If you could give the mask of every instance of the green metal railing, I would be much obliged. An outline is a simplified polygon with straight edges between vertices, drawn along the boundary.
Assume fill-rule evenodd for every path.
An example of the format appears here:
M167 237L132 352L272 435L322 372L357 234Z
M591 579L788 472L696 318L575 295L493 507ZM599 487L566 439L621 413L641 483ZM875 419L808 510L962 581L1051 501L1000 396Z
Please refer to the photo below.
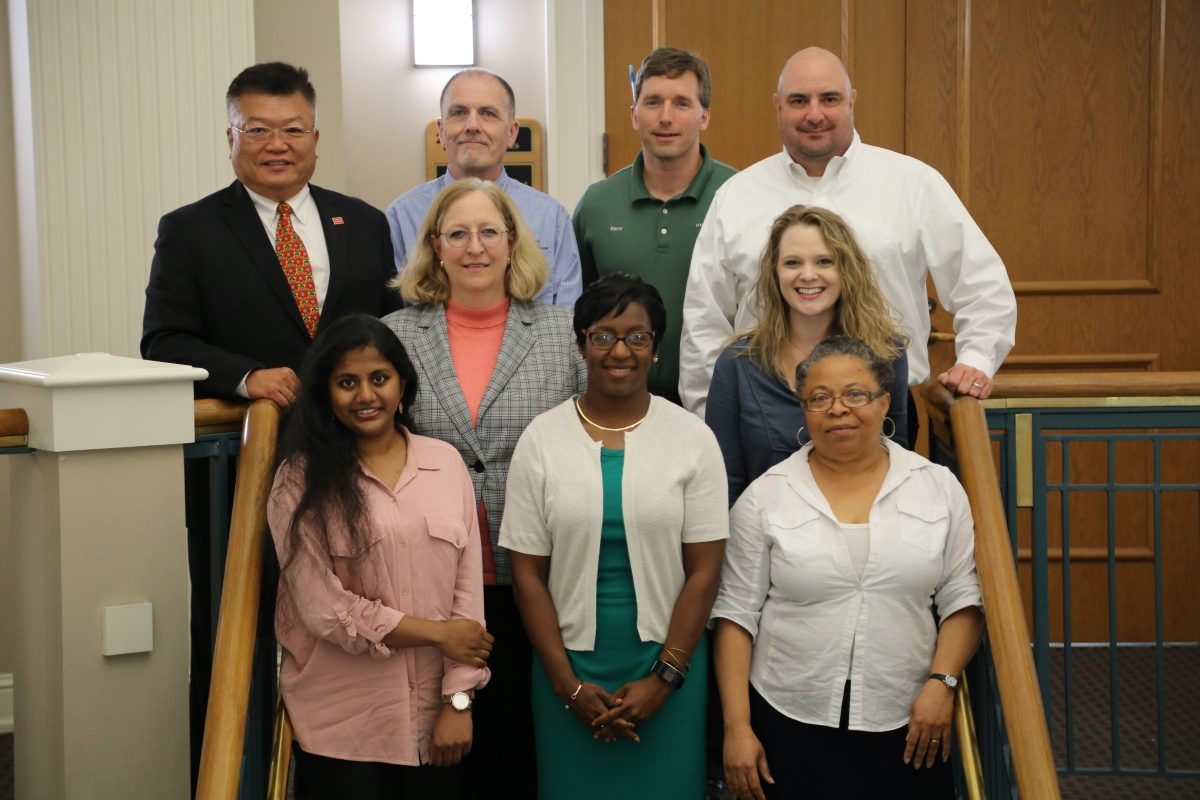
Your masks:
M1001 475L1014 552L1018 552L1015 521L1020 507L1031 507L1030 565L1031 575L1034 659L1044 699L1061 694L1062 709L1046 704L1050 714L1061 713L1062 720L1051 720L1051 727L1062 732L1060 775L1150 776L1200 778L1200 763L1175 769L1169 762L1170 737L1166 723L1168 696L1165 675L1169 648L1196 647L1196 642L1167 642L1164 619L1164 536L1196 536L1197 530L1164 530L1163 501L1168 494L1190 493L1200 497L1200 480L1168 482L1163 479L1164 447L1179 453L1184 442L1200 443L1200 397L1151 399L1135 398L1135 403L1112 397L1070 407L1041 407L1036 400L1006 401L1004 407L987 410L988 422L1000 447ZM1094 597L1076 598L1072 592L1073 540L1083 534L1072 526L1072 506L1086 495L1100 495L1104 501L1104 562L1107 575L1106 640L1085 643L1106 649L1108 694L1108 765L1081 763L1077 719L1081 703L1076 695L1076 650L1083 644L1076 641L1073 619L1077 603L1094 601ZM1154 634L1152 641L1127 641L1119 632L1122 582L1119 578L1118 498L1143 493L1151 498L1153 593L1143 601L1152 607ZM1133 767L1123 762L1122 721L1122 648L1152 648L1154 655L1154 765ZM1140 479L1118 480L1118 450L1138 443L1150 451L1150 474ZM1085 458L1094 464L1094 455L1078 453L1090 444L1103 448L1103 480L1072 480L1072 466ZM1059 549L1061 592L1059 608L1052 607L1049 589L1051 578L1051 537L1056 531L1062 539ZM1060 636L1052 636L1052 613L1060 613ZM1061 689L1052 690L1054 670L1061 670ZM1058 467L1050 473L1051 454ZM1057 515L1051 512L1057 498Z
M1168 636L1167 595L1174 597L1177 617L1180 593L1196 592L1195 584L1168 583L1170 553L1190 553L1183 574L1200 576L1197 549L1172 546L1199 537L1196 513L1168 515L1166 506L1186 498L1200 499L1200 372L1144 375L1093 374L997 377L995 399L985 403L1014 560L1028 567L1022 577L1030 604L1033 660L1053 742L1058 774L1066 780L1091 776L1200 779L1200 758L1180 744L1193 736L1179 719L1186 697L1177 695L1167 676L1200 665L1200 645L1191 634ZM969 672L988 796L1016 797L1008 738L1022 731L1006 730L987 638ZM1147 545L1138 556L1150 564L1152 590L1135 594L1129 583L1131 533L1144 530ZM934 420L930 456L954 468L953 431ZM1105 586L1078 596L1085 576ZM1075 621L1083 611L1091 615L1088 632L1081 632ZM1153 633L1131 637L1126 631L1134 622ZM1022 519L1027 541L1017 541Z

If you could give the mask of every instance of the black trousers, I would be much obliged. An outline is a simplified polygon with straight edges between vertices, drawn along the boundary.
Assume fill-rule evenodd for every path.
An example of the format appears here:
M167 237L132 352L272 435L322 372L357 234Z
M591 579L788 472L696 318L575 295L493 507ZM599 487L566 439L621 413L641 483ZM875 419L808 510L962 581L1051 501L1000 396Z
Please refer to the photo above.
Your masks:
M841 721L838 728L802 723L779 713L750 686L751 725L763 746L774 784L762 783L767 800L802 798L838 798L842 800L874 800L884 797L897 800L952 800L954 795L951 765L938 758L933 767L917 769L903 763L907 726L883 733L848 730L848 706L850 686L847 682L842 705Z
M511 585L484 586L485 611L487 628L496 638L488 664L491 674L489 685L477 692L473 707L474 735L472 750L465 763L469 796L475 800L494 798L520 800L537 797L537 779L531 699L531 673L532 651L517 609Z
M463 773L462 764L446 767L423 766L415 767L373 762L349 761L306 753L297 745L293 745L295 769L294 796L297 800L341 800L348 797L357 800L395 800L457 797L461 789Z

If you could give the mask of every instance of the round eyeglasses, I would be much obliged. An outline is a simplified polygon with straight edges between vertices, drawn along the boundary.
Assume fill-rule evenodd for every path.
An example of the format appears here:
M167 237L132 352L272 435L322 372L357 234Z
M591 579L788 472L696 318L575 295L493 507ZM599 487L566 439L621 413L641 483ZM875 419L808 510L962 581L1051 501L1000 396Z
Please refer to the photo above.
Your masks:
M587 332L587 338L596 350L606 351L611 349L619 342L624 342L627 348L631 350L643 350L650 346L654 337L653 331L635 331L621 337L609 332Z
M481 244L486 247L498 245L503 238L512 232L507 229L499 229L491 227L485 227L475 231L464 229L455 229L442 232L438 235L444 238L449 246L457 249L466 248L473 234L477 236Z
M847 408L856 408L865 406L887 393L882 390L873 393L865 390L853 389L839 395L832 395L825 393L818 393L806 398L801 399L801 403L807 411L818 412L827 412L832 408L835 400L840 400L843 406Z

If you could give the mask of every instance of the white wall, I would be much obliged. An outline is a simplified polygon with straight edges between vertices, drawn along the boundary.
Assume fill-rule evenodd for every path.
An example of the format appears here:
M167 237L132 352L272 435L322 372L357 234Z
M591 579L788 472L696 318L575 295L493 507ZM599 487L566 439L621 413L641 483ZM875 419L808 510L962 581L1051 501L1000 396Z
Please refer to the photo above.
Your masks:
M347 191L382 209L400 194L425 180L424 125L438 116L438 99L445 83L458 68L414 67L411 52L411 3L392 0L348 0L340 4ZM503 76L515 89L518 116L535 118L546 128L546 0L482 0L476 3L476 63Z

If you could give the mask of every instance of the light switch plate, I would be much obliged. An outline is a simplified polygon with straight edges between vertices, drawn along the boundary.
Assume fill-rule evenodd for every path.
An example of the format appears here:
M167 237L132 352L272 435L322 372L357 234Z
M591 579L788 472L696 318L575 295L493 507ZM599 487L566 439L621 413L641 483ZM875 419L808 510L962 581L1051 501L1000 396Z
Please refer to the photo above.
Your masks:
M103 655L110 656L153 651L153 603L140 603L134 604L104 607L103 612Z

